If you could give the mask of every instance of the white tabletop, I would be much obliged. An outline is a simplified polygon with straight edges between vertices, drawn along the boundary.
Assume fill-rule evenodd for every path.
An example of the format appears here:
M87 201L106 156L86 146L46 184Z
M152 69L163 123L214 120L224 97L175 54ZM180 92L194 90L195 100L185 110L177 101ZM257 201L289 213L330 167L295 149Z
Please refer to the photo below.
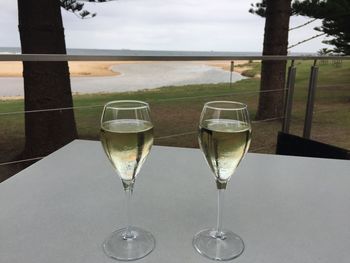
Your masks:
M299 263L304 262L349 262L350 250L350 161L279 156L262 154L248 154L230 181L225 197L224 226L242 236L246 246L244 253L233 262ZM116 262L103 254L101 243L113 231L124 226L124 196L121 182L112 169L98 142L76 140L4 182L0 184L0 263L65 263L89 263ZM155 146L136 180L133 207L133 223L152 232L156 239L156 248L149 256L137 262L211 262L195 252L191 245L193 235L202 228L215 226L216 214L216 193L214 180L199 150Z

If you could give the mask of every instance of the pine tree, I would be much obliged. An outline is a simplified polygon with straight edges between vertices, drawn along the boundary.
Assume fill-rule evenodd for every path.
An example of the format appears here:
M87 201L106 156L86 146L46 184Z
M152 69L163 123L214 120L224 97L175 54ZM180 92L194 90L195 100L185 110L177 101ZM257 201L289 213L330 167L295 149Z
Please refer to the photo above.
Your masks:
M287 1L280 1L262 0L260 2L253 4L249 12L266 18L264 40L263 55L287 55L288 33L289 16L294 15L301 15L311 17L315 19L322 19L322 26L315 29L323 33L316 35L316 37L326 34L328 36L334 38L323 41L336 47L331 52L345 55L350 54L350 0L305 0L292 2L291 0ZM259 103L256 119L261 119L282 116L282 110L283 92L271 92L265 93L264 91L272 89L283 89L285 81L284 77L286 64L275 61L262 61L261 80ZM281 8L281 4L288 4L285 2L289 2L290 13L284 12L284 16L288 16L288 20L286 17L272 18L274 15L270 12L273 9L281 11L286 10L286 5ZM296 44L298 45L315 38L315 36ZM276 29L281 30L277 32Z
M267 0L261 3L256 5L256 9L250 11L266 18L265 22L265 26L263 50L263 55L287 55L288 39L289 20L291 13L291 0L281 0L277 1ZM283 102L286 68L286 61L266 61L262 61L261 77L259 101L256 119L259 120L270 118L278 118L282 116L283 112Z
M350 55L350 0L297 0L292 3L292 15L300 15L322 20L322 27L314 27L315 30L324 33L315 35L317 36L325 35L331 38L323 41L323 43L335 46L332 52L344 55ZM249 12L265 17L266 13L266 0L261 0L263 1L253 4ZM315 37L311 37L305 41L301 41L299 44L303 43L314 38Z
M75 14L79 17L83 19L87 18L91 18L96 16L96 13L92 13L84 8L84 3L81 2L91 2L100 3L105 2L112 1L114 0L59 0L60 2L61 7L62 7L68 11L69 11Z
M293 9L295 14L306 16L319 19L322 19L322 26L315 28L315 30L323 32L328 36L333 38L322 41L327 44L335 46L335 47L332 51L339 54L348 55L350 54L350 0L306 0L302 1L297 1L293 3Z
M74 117L72 96L69 75L68 62L50 62L24 61L23 66L24 92L25 93L24 106L26 111L25 118L25 148L22 155L23 158L28 158L44 156L61 147L74 139L78 137ZM18 9L19 29L22 53L25 54L66 54L66 49L61 12L61 6L83 18L94 15L83 9L84 4L80 1L70 0L17 0L18 4ZM47 109L55 109L58 108L65 108L62 110L40 111ZM105 0L89 0L89 2L105 2Z

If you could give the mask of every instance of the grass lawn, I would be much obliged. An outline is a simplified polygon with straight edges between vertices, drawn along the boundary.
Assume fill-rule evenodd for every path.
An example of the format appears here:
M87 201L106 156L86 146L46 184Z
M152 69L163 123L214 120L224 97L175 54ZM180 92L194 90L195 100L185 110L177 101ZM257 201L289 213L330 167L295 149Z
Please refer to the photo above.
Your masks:
M74 106L81 107L75 110L76 121L80 138L99 140L99 122L103 104L110 100L131 99L143 100L150 103L155 129L155 143L159 145L166 145L186 147L197 147L197 138L196 134L200 113L204 102L212 100L231 100L240 101L248 104L252 120L256 112L260 78L248 78L235 83L230 88L228 83L195 85L189 85L177 87L166 87L144 91L107 94L74 95ZM313 125L311 134L313 139L350 149L350 61L344 61L340 66L331 63L319 65L318 87L316 93ZM12 160L22 151L24 143L24 114L0 115L1 121L0 145L1 149L0 162ZM291 132L298 135L302 135L309 75L312 62L296 61L297 75L292 114ZM267 122L253 123L253 136L250 152L274 153L277 133L281 128L281 121L271 121ZM11 101L0 101L0 113L23 111L23 100L13 100ZM252 68L248 73L252 75L260 73L260 63L249 63ZM0 166L0 174L8 174L12 169L10 165Z

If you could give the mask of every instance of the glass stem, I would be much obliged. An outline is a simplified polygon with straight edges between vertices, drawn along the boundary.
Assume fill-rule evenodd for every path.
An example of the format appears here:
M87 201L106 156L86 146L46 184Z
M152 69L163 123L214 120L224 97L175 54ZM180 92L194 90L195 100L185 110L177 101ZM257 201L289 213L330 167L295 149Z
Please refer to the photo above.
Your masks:
M222 226L223 208L223 203L224 193L225 189L218 189L218 197L217 201L218 205L217 210L217 219L216 234L216 238L224 239L224 234L222 231Z
M133 190L133 187L128 187L130 188L125 189L126 201L126 213L127 225L125 233L123 238L127 240L128 239L133 239L134 237L134 236L131 230L132 219L131 212L131 202Z

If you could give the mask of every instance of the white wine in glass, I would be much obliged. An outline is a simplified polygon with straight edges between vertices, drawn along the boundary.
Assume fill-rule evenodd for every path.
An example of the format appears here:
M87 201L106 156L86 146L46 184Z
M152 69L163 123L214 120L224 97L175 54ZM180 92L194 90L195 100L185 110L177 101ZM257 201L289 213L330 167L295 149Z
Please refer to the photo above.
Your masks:
M105 105L101 119L101 141L105 152L120 178L121 178L126 196L127 206L126 212L128 223L127 227L116 231L103 243L103 247L106 254L115 259L127 261L134 260L144 257L150 253L155 247L155 240L151 233L137 227L131 226L130 202L136 177L150 150L153 144L153 126L151 120L149 107L147 103L139 101L112 101Z
M108 157L124 183L132 183L135 179L135 177L138 173L150 150L153 143L153 127L152 122L140 120L127 119L125 120L113 120L102 123L101 132L101 141L104 149Z
M244 251L244 244L242 240L239 236L228 230L222 228L222 198L228 182L237 167L249 148L251 137L251 127L248 110L246 105L241 103L228 101L213 101L205 104L201 115L198 136L200 147L211 170L214 176L218 193L218 211L217 224L216 228L208 229L203 230L196 234L193 240L193 245L198 252L208 258L215 260L230 260L239 256Z

